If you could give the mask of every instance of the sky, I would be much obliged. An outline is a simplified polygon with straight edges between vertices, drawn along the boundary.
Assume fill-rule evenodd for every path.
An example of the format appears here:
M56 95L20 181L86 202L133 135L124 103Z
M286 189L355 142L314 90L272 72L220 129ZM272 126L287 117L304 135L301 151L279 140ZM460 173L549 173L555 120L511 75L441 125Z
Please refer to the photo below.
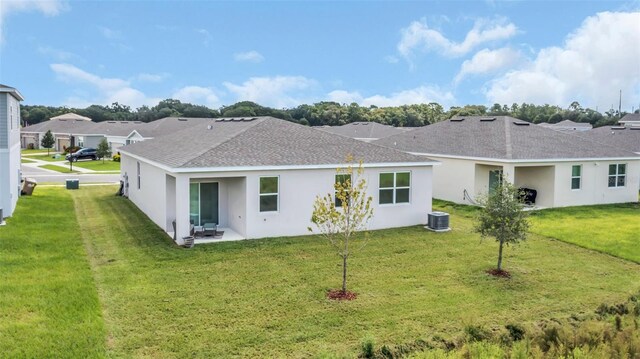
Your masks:
M245 100L278 108L290 108L305 103L324 101L382 106L437 102L447 108L451 106L526 103L557 105L566 108L574 101L602 112L617 107L621 90L623 111L640 108L640 1L392 1L294 1L225 2L199 1L32 1L2 0L0 4L0 83L17 88L25 98L24 104L78 107L117 102L136 108L170 98L216 108Z

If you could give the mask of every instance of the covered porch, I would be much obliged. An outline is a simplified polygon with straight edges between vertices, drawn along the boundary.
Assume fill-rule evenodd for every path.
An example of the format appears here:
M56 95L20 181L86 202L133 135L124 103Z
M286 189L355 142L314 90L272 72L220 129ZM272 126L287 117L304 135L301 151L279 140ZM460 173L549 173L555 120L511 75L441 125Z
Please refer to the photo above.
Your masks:
M174 176L166 174L166 209L167 231L175 239L178 244L183 244L183 239L190 236L194 237L194 243L198 244L240 240L245 239L246 196L245 192L246 184L246 177L196 177L184 175L178 175ZM175 235L170 231L176 231Z
M475 164L475 183L476 195L485 195L491 193L500 182L500 178L505 177L517 187L524 190L527 194L527 205L531 208L536 209L553 207L554 201L555 169L555 165L510 165L490 164Z

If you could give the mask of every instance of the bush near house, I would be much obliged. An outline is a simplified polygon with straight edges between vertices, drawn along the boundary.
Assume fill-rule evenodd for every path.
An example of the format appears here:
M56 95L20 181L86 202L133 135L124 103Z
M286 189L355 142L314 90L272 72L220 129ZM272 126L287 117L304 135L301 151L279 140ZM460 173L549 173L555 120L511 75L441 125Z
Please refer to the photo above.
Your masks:
M112 158L113 161L116 162L120 162L121 160L121 156L118 152L118 154L115 154Z
M80 149L81 149L80 147L76 146L72 146L68 147L64 147L64 154L74 153Z

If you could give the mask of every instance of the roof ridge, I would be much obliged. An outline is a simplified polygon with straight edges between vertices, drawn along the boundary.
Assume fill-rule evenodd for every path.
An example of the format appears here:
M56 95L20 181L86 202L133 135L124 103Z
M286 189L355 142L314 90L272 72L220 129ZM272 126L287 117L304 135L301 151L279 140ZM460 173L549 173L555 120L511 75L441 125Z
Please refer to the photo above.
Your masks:
M190 156L190 158L184 161L175 167L180 167L194 160L208 152L234 139L249 129L256 127L259 123L260 124L267 121L264 120L274 118L270 116L266 116L250 122L253 122L253 125L249 125L237 132L230 136L228 136L221 141L216 144L212 147L207 147L204 151L200 151L194 156ZM214 118L212 122L217 122L218 118ZM191 127L182 131L191 130L193 129Z

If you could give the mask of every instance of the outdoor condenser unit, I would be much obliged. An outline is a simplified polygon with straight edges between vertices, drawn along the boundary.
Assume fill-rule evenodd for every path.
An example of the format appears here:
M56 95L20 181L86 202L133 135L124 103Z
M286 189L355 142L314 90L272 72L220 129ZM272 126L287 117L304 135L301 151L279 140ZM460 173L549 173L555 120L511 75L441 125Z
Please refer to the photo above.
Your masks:
M427 228L434 231L446 231L450 230L449 225L449 214L444 212L432 212L428 214L428 219Z

